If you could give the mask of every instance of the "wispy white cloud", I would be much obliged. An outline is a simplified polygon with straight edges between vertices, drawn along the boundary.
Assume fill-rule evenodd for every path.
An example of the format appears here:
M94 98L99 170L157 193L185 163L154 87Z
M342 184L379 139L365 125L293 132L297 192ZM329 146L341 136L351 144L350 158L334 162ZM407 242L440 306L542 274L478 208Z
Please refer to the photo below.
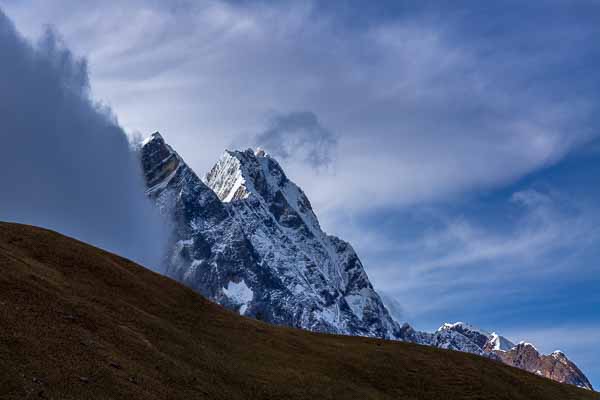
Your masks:
M317 116L311 112L294 112L286 114L274 114L267 129L257 134L254 142L259 146L268 148L270 154L278 159L285 161L292 159L305 163L317 170L332 164L337 144L337 138L332 132L322 125Z
M411 316L436 310L449 310L458 305L476 301L483 296L497 298L526 295L531 289L518 283L547 281L559 277L563 282L577 277L576 271L592 270L595 264L582 266L576 259L578 254L593 246L600 238L600 212L595 207L584 204L558 192L528 189L514 193L498 211L502 213L494 224L483 224L479 215L448 216L442 211L428 213L429 224L440 228L427 228L423 231L415 230L414 236L393 238L379 226L373 226L365 232L365 228L359 225L355 231L349 223L345 233L354 243L365 260L370 275L376 287L396 295Z
M68 0L50 3L34 0L19 2L0 1L19 22L33 31L43 22L53 22L75 48L89 56L96 92L118 110L121 122L132 132L161 130L200 174L207 170L224 148L234 143L251 145L255 134L267 129L270 115L300 110L312 112L338 139L338 155L333 167L316 175L304 158L286 160L288 173L303 186L321 214L347 209L355 211L380 206L401 206L439 199L452 194L504 184L556 161L591 137L587 123L594 102L583 94L570 93L562 98L548 95L551 81L538 83L539 69L547 62L568 63L573 55L548 51L538 40L524 53L462 37L457 41L453 18L440 21L420 17L411 21L390 19L358 29L341 23L334 15L320 11L318 3L261 3L241 5L215 1L177 2L175 6L149 0L124 3L113 1L89 8Z

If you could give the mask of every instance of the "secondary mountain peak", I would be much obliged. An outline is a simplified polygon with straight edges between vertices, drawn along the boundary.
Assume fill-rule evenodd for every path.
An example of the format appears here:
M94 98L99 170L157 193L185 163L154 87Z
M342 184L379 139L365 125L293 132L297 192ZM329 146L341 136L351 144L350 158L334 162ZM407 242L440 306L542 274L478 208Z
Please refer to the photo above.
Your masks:
M592 385L581 371L560 351L555 352L550 355L542 355L533 344L522 341L516 345L506 338L496 333L490 333L465 323L459 322L451 324L447 323L442 325L432 337L430 344L437 347L472 353L501 361L505 363L560 382L569 383L587 389L592 389Z
M501 336L494 332L491 335L485 350L490 351L492 350L497 351L508 351L516 345L506 338Z
M228 203L247 199L251 203L256 205L260 204L270 212L280 225L293 229L307 229L306 234L317 236L324 236L310 202L304 192L288 178L278 162L261 149L255 150L249 149L245 151L226 151L204 179L205 183L212 189L223 202Z

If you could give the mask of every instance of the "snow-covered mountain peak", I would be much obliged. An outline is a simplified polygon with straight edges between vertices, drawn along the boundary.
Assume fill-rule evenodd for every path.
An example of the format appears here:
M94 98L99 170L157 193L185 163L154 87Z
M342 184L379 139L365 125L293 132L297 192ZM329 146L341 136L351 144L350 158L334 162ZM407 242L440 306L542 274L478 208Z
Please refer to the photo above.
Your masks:
M173 223L173 237L166 264L166 274L192 288L212 300L244 315L276 324L296 327L314 331L402 340L489 357L559 381L587 388L592 388L583 373L561 353L556 352L549 356L540 355L532 345L522 343L517 346L502 336L487 332L462 322L444 324L434 333L417 331L407 324L401 326L391 316L369 280L358 256L349 243L322 231L308 199L302 190L288 178L277 161L261 149L240 151L226 151L202 181L177 153L165 141L159 133L153 133L141 146L140 155L147 186L147 194Z
M486 345L485 350L488 351L508 351L515 347L515 344L506 338L493 332L490 336Z
M262 203L275 217L282 225L294 229L306 227L311 234L317 236L323 235L317 218L313 211L312 206L304 192L288 178L278 162L262 149L259 148L255 150L249 149L245 151L226 151L204 179L205 183L212 189L223 202L228 203L249 199Z
M489 354L498 351L507 351L516 346L511 341L506 338L495 333L490 333L466 323L461 322L455 323L445 323L439 328L434 337L437 341L437 345L452 348L462 348L464 351L473 352L477 354Z
M157 135L147 140L141 150L142 159L149 195L164 213L174 216L176 232L167 262L167 274L193 288L213 300L242 314L277 324L293 326L321 332L399 339L399 326L392 318L372 286L357 255L349 244L322 231L308 199L301 189L289 180L279 164L263 150L226 151L202 182L176 153Z
M490 333L489 333L464 322L457 322L453 323L444 323L438 330L438 332L442 331L451 330L461 332L470 332L479 334L483 336L490 337Z
M567 358L565 354L560 350L556 350L550 355L557 359L565 359Z
M524 341L520 341L517 345L516 347L526 348L528 349L532 349L536 351L536 352L538 351L536 347L531 343Z
M288 179L278 163L267 154L264 150L259 148L255 150L250 148L244 151L234 150L227 150L204 178L205 183L212 188L223 202L230 202L247 198L251 195L269 197L287 183Z
M231 151L227 150L211 170L202 180L214 191L221 201L228 203L232 201L247 198L251 193L248 187L251 183L247 181L248 177L247 171L242 166L242 162L245 158L244 154L248 156L254 156L254 152L250 149L245 152Z

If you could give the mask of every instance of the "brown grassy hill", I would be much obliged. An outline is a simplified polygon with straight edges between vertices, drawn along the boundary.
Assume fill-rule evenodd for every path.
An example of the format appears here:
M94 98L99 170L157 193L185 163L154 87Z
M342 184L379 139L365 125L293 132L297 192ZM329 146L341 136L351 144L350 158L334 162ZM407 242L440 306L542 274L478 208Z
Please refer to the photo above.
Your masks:
M361 338L324 335L268 325L239 316L207 301L187 288L117 256L49 231L22 225L0 223L0 399L330 399L553 399L600 399L598 394L561 384L476 356L410 344Z

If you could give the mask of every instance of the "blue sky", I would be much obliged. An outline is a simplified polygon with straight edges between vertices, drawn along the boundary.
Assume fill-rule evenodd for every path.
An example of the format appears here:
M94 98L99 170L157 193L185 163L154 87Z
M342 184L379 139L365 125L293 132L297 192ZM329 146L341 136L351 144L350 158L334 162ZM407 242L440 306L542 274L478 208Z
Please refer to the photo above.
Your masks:
M79 1L0 0L0 5L24 35L36 39L48 23L54 27L76 54L87 57L94 96L111 107L130 136L159 130L200 174L207 171L225 148L264 145L278 157L291 177L306 190L326 230L350 241L356 247L375 286L400 304L400 317L421 329L434 329L445 321L463 320L514 339L535 342L542 351L563 350L600 386L600 245L600 138L598 115L600 3L593 1L463 1L375 2L353 1L291 2L251 1L106 1L82 5Z

